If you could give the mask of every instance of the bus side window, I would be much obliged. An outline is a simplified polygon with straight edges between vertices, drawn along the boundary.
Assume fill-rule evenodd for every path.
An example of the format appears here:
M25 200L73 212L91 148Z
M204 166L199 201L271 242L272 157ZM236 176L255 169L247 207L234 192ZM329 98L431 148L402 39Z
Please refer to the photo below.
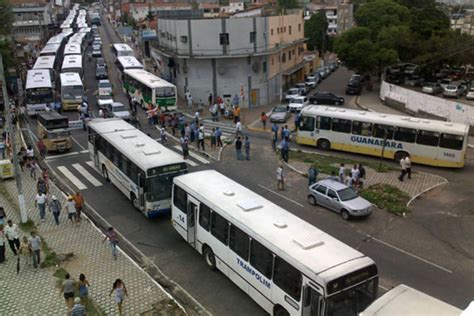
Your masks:
M389 139L393 139L394 127L392 126L380 124L374 124L373 135L373 137L380 138L385 139L383 138Z
M274 283L283 290L294 299L297 301L300 301L301 292L302 284L302 273L282 259L277 256L275 258L273 278Z
M439 140L439 133L437 132L419 130L418 133L416 143L417 141L417 144L432 146L438 146Z
M325 130L330 130L331 128L331 119L330 117L318 116L317 119L317 124L316 128L318 129Z
M199 220L199 225L207 231L209 231L210 221L210 215L211 211L209 207L206 205L202 203L200 203Z
M352 124L352 134L371 137L370 136L372 135L372 124L370 123L363 122L357 121L353 121Z
M145 175L143 172L143 171L140 170L138 174L139 178L139 187L144 188L145 188L145 184L146 180Z
M174 185L173 188L173 204L179 209L183 212L185 212L187 209L187 194L183 189L176 185Z
M300 131L314 131L315 124L315 120L314 117L302 116L300 126Z
M463 149L464 137L460 135L446 134L442 133L439 146L443 148L453 149L455 150L459 150Z

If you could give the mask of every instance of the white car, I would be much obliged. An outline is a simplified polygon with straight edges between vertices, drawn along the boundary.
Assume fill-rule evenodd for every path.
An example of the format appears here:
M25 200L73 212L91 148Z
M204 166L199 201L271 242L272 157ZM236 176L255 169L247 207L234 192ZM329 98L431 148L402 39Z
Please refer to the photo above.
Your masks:
M114 102L111 94L110 93L107 93L103 94L99 94L98 97L98 102L99 108L105 108L107 104L108 105L111 104Z
M308 105L309 103L309 101L307 97L303 96L300 96L293 98L290 102L288 106L289 111L292 112L298 112L302 110L304 106Z
M118 102L113 102L110 104L106 105L106 113L107 117L111 117L120 118L124 120L129 120L132 116L130 112L128 110L122 103Z
M466 99L470 100L474 100L474 87L473 87L469 89L467 95L466 94Z
M98 87L98 91L99 95L110 94L112 94L112 85L109 80L105 79L101 80L99 80Z
M309 76L306 78L305 85L311 89L316 87L318 82L318 78L315 76Z
M450 79L441 79L443 80L439 80L441 81L439 82L442 88L445 89L446 89L447 86L452 85L452 80Z
M453 97L458 98L462 95L462 91L461 90L458 86L454 85L449 85L444 88L443 95L445 97Z
M290 101L294 98L300 96L299 89L297 88L292 88L288 90L285 95L285 99L286 101Z

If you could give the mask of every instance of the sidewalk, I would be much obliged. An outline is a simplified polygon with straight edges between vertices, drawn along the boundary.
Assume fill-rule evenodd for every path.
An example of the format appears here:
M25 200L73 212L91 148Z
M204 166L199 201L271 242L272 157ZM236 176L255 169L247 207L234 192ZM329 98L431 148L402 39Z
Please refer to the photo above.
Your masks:
M16 174L22 177L25 199L28 211L28 217L36 224L38 232L42 240L46 241L51 250L57 253L58 257L70 253L75 254L72 258L61 263L60 267L70 273L71 277L77 280L80 273L84 273L91 284L89 291L89 296L96 305L107 315L117 314L117 308L113 297L108 295L116 278L122 279L127 287L129 295L124 301L124 314L135 315L147 312L178 314L183 313L168 294L127 256L120 249L117 261L113 260L109 243L101 243L104 236L83 214L83 220L77 227L68 222L66 212L63 208L60 217L60 226L55 225L52 215L48 210L46 214L46 223L39 224L39 212L34 206L34 198L36 194L36 182L29 177L29 173L20 171ZM16 276L16 259L7 245L6 254L7 261L0 270L0 307L6 315L64 315L67 311L64 299L59 293L60 289L56 285L57 280L53 275L59 267L43 268L37 272L30 266L25 267L21 261L21 272ZM18 195L15 180L7 180L0 183L0 191L1 202L6 211L7 217L16 223L20 223L20 214L16 204ZM54 194L64 206L65 196L50 180L49 200ZM27 233L21 232L20 240ZM42 252L42 261L46 257ZM158 311L155 306L161 307Z

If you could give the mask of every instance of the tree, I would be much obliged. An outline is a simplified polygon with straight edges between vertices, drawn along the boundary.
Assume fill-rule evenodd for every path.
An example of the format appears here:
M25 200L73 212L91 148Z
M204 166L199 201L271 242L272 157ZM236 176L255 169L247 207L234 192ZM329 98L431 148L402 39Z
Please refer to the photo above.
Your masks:
M297 0L278 0L278 2L277 3L279 12L284 12L288 9L293 9L298 7Z
M16 65L15 60L14 54L13 43L11 36L11 27L13 20L13 14L8 0L0 0L0 19L3 23L0 23L0 52L3 56L3 60L5 68L11 67Z
M317 13L312 15L310 19L304 23L304 37L308 38L307 45L309 50L318 50L321 55L327 50L328 46L327 44L328 40L327 30L328 26L328 22L324 11L320 11Z

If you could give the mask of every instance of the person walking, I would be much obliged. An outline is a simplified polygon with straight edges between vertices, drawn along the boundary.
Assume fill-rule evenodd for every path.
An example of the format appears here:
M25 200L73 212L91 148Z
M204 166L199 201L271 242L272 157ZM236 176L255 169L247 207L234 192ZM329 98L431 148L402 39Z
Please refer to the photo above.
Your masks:
M189 109L192 109L193 103L193 99L191 94L188 90L187 95L187 104Z
M267 116L265 112L262 112L261 115L260 119L264 130L266 130L266 125L268 117Z
M404 178L406 174L406 157L403 157L400 161L400 166L401 172L399 178L398 176L399 181L403 182Z
M119 315L122 315L123 311L123 303L126 295L128 298L128 292L126 287L124 283L121 279L116 279L114 283L113 282L113 287L109 295L110 296L114 293L115 298L115 302L117 303Z
M407 155L406 154L405 159L406 173L408 177L408 179L412 179L411 174L411 162L410 157L411 156Z
M54 218L56 225L59 225L59 219L60 213L62 209L61 205L59 201L55 195L53 195L49 204L49 209L51 212Z
M36 174L39 167L38 166L36 159L32 158L31 159L29 162L30 177L36 180Z
M73 196L68 196L67 199L65 206L66 207L64 207L68 214L68 218L74 226L74 224L78 225L76 208L75 202Z
M117 260L117 250L118 240L118 236L116 232L113 227L109 227L105 237L103 240L104 243L108 238L111 247L112 253L114 260Z
M358 165L359 175L359 181L358 186L360 190L361 188L362 190L366 175L366 171L362 164L360 164Z
M339 182L344 183L345 181L345 168L344 163L341 163L340 166L338 174L339 178Z
M79 280L77 283L77 287L79 292L80 302L85 306L87 306L88 302L88 296L90 284L83 273L82 272L79 276Z
M42 176L40 176L36 184L37 189L37 193L43 192L41 193L47 194L48 192L47 184L46 183Z
M0 224L0 263L3 263L5 260L5 236L4 229L2 224Z
M20 248L20 241L19 236L18 229L16 224L13 224L12 220L8 220L7 222L7 226L5 226L4 230L6 238L8 241L10 248L15 256L17 256Z
M211 135L210 133L211 146L211 150L215 150L216 148L216 144L217 142L216 137L216 133L215 128L212 128Z
M47 150L46 151L46 147L42 139L39 139L37 143L37 145L40 155L41 159L45 159Z
M221 127L216 127L216 135L217 145L218 147L222 147L223 146L222 139L222 132L220 128Z
M237 136L235 143L236 155L238 160L243 160L242 155L242 144L241 137L239 136Z
M84 203L84 198L81 192L79 191L77 191L73 197L73 199L75 203L77 222L81 222L81 217L85 202Z
M64 296L65 302L68 309L68 313L72 309L74 301L74 295L75 285L74 280L70 278L70 274L66 272L65 279L62 283L60 294Z
M69 313L69 316L86 316L87 314L87 310L85 305L81 302L81 298L77 297L75 298L74 299L74 304L71 309Z
M32 256L33 267L36 269L40 266L41 260L41 244L42 242L39 236L37 236L35 231L31 231L31 236L28 240L29 249L30 249Z
M358 169L358 165L356 163L351 170L351 175L350 173L351 178L351 182L354 189L356 189L359 183L359 177L360 173Z
M204 150L205 152L205 133L202 124L198 131L198 149L199 151L201 147L203 152Z
M250 160L250 141L248 136L245 136L245 140L244 144L246 156L245 160Z
M183 159L187 159L189 155L189 143L188 138L187 136L183 136L180 141L182 149L183 155Z
M308 186L310 186L316 182L318 174L319 173L317 169L312 165L311 165L308 170L308 179L309 183Z
M277 189L280 190L285 190L284 185L284 175L283 166L281 165L277 168L276 172L277 184Z
M240 121L241 120L237 120L236 125L236 137L242 135L242 125Z
M286 138L285 139L284 138L280 144L281 158L287 163L288 163L289 157L289 144Z
M168 145L167 136L166 138L166 133L164 125L162 125L160 129L160 139L162 144L164 145Z
M37 207L39 212L40 220L42 222L46 221L45 220L45 213L47 202L47 198L44 192L40 192L36 195L35 200L35 207Z
M20 244L19 250L20 258L23 258L25 263L25 267L27 265L31 265L32 259L32 253L31 249L29 245L28 238L25 236L24 236Z
M241 110L239 105L238 104L235 108L234 112L233 116L234 114L234 123L240 122L240 112Z

